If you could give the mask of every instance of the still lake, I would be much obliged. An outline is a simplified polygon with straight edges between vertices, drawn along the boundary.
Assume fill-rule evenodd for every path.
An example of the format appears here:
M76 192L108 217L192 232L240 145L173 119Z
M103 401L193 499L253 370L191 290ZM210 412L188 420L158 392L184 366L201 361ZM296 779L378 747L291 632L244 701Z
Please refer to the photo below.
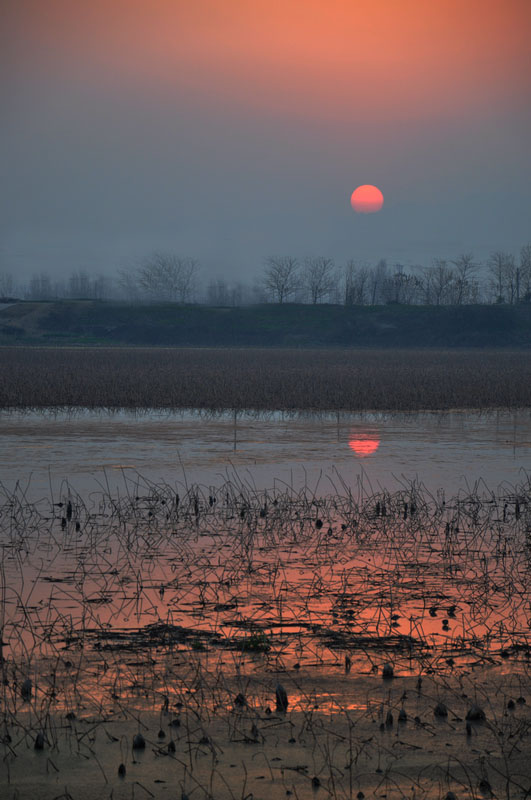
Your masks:
M262 490L285 484L297 490L305 485L320 495L344 491L345 487L371 493L383 488L391 490L417 479L431 492L441 490L450 493L473 488L478 480L491 489L521 482L531 467L531 411L524 409L520 411L369 414L238 414L236 421L231 413L208 415L191 412L109 412L105 411L49 412L3 412L0 416L0 484L10 493L18 482L27 492L28 500L64 492L66 482L81 494L104 487L114 492L139 478L182 487L194 483L213 487L231 479Z
M529 772L525 752L529 752L530 544L529 540L531 413L492 413L309 415L219 415L144 413L3 413L0 417L0 605L5 751L0 766L0 786L23 798L68 796L129 798L146 785L150 796L165 798L178 785L195 797L257 797L270 780L270 797L292 794L304 800L317 797L312 775L334 775L330 796L346 798L374 786L390 797L407 797L413 781L420 798L441 798L445 784L462 792L483 755L495 797L503 797L511 775L518 792ZM476 707L487 717L467 724L464 718ZM130 749L141 728L145 747ZM212 791L214 756L219 779ZM181 491L195 482L207 488Z

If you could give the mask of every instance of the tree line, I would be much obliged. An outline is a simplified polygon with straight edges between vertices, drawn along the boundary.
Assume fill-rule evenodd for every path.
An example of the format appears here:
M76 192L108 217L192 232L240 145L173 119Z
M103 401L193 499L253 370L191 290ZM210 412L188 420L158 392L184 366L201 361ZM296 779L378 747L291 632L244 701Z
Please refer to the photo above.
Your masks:
M221 306L234 306L258 303L328 303L350 305L414 304L423 305L465 305L481 303L499 303L512 305L531 302L531 243L522 247L518 257L503 251L493 251L485 263L477 262L471 253L464 253L453 259L434 258L428 266L405 267L401 263L390 266L383 259L374 264L352 259L339 266L331 257L317 256L301 259L288 255L270 256L265 260L261 273L253 283L229 281L222 277L200 280L200 264L196 259L163 252L153 253L135 267L120 269L115 276L93 275L85 270L74 271L65 279L55 280L46 272L34 275L26 282L18 282L8 272L0 273L0 298L21 298L31 300L73 299L120 300L131 302L161 302L198 303Z

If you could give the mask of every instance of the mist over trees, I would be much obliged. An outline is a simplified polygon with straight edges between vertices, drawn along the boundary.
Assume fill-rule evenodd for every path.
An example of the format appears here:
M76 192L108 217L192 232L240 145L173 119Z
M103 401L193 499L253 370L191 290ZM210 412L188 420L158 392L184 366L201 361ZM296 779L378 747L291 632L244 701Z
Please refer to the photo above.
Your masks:
M118 283L125 295L132 300L147 298L153 301L165 301L185 303L192 300L199 266L198 262L192 258L183 258L170 253L156 252L145 259L137 269L132 271L124 270L119 271Z
M264 303L342 304L348 306L397 304L438 306L454 305L531 303L531 243L522 247L518 256L506 251L493 251L484 263L477 262L472 253L465 252L452 260L436 257L428 264L409 267L396 263L391 266L383 259L373 264L352 258L340 266L330 257L319 255L300 259L291 255L270 256L265 259L260 274L250 281L231 281L223 276L202 278L200 264L196 259L165 252L154 252L135 266L119 269L115 275L93 274L87 269L76 270L60 281L44 271L22 281L8 271L0 272L0 298L15 298L40 301L60 299L115 300L133 303L198 303L216 306L237 306Z

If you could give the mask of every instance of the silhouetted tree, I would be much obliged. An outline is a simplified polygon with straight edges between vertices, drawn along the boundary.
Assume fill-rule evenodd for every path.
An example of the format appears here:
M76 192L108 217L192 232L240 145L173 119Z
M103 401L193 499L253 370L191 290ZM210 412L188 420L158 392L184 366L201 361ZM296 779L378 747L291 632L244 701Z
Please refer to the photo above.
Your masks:
M212 279L207 286L206 301L208 305L219 306L239 306L243 304L246 293L246 288L243 283L237 282L229 285L225 279L222 278L218 279Z
M41 273L32 276L29 282L29 285L26 294L29 299L36 300L49 300L53 298L54 293L50 276L46 273Z
M149 296L161 300L167 299L173 301L186 302L190 299L194 280L198 270L198 262L191 258L184 258L168 253L156 252L145 260L138 270L138 284Z
M505 284L508 302L512 305L517 302L519 298L520 276L520 270L513 255L507 254L505 266Z
M517 293L517 277L515 260L513 255L509 253L501 251L495 251L491 253L488 262L488 266L490 278L490 285L495 297L495 302L500 303L508 302L512 304L515 300Z
M269 257L266 261L266 265L263 280L264 287L273 297L278 303L282 303L286 301L300 288L301 280L298 260L290 256L285 256L281 257Z
M312 304L316 304L324 298L330 295L336 283L336 278L333 259L322 256L305 259L302 277L302 282L308 293Z
M417 277L406 272L402 264L396 264L394 273L384 280L384 290L386 302L391 303L406 304L410 304L414 302L419 291L420 283Z
M101 300L109 299L113 293L113 283L110 277L99 273L93 280L92 290L94 299Z
M531 303L531 244L527 244L522 247L520 253L520 269L519 292L518 301L522 300L527 303Z
M128 301L133 302L140 300L141 294L140 288L138 282L136 273L130 270L122 268L118 270L118 288Z
M4 298L13 296L15 291L14 284L13 276L9 273L0 273L0 297Z
M243 282L237 281L230 287L229 292L229 301L232 306L239 306L243 305L248 297L249 293L249 289Z
M474 261L472 253L464 253L457 257L452 263L454 266L454 273L452 289L452 302L457 305L471 303L477 299L478 289L477 281L474 280L474 276L479 266Z
M93 289L93 282L89 274L82 270L71 274L68 280L68 296L71 298L91 298L94 296Z
M345 305L362 305L366 303L371 272L369 268L366 264L358 264L355 260L351 259L347 263L345 267L345 288L344 301Z
M229 290L226 281L222 279L213 280L209 282L207 289L207 304L213 306L226 306L230 305L229 300Z
M423 286L424 302L431 304L440 305L448 302L451 288L455 275L445 259L435 258L431 266L424 269L424 281Z
M383 294L388 273L387 262L382 258L370 272L369 279L369 298L370 305L375 305L378 303L385 302Z

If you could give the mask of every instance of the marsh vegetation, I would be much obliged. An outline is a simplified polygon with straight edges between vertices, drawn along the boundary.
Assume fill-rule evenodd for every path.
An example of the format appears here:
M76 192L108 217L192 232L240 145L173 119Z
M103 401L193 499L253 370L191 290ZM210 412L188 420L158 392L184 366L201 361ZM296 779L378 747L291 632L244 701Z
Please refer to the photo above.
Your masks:
M352 411L363 410L440 410L460 408L488 409L529 407L531 403L531 354L526 351L332 350L305 350L74 348L4 348L1 352L3 368L0 396L0 408L142 408L195 409Z
M65 483L60 494L31 504L22 488L1 495L2 659L2 779L10 797L82 797L85 783L100 797L187 796L196 798L282 796L351 798L364 793L401 797L485 796L528 797L531 789L525 752L529 748L531 495L529 480L498 493L483 487L450 498L413 483L396 492L362 493L343 485L325 497L308 489L256 490L236 480L217 486L172 486L139 478L116 492L101 491L83 498Z
M362 799L366 796L434 798L529 798L531 606L531 485L516 461L526 452L517 435L528 430L527 412L496 415L494 445L480 453L511 452L518 481L491 489L479 480L454 493L401 478L396 489L342 478L338 470L326 478L326 491L280 480L258 486L249 474L203 483L168 478L179 459L177 425L169 410L196 409L179 417L182 441L198 440L194 423L227 418L232 422L214 422L216 447L208 453L218 478L230 452L245 452L245 425L269 418L269 427L250 436L266 453L295 453L295 439L278 432L283 449L275 452L271 437L279 418L289 423L317 411L327 448L341 444L352 458L384 453L377 414L350 419L348 411L403 409L414 426L414 409L522 409L530 406L531 360L525 352L83 349L4 349L4 378L0 390L3 441L21 449L16 471L48 470L49 492L14 475L0 485L1 789L9 800L180 798L247 800L263 797ZM89 461L84 446L93 440L97 459L105 450L118 472L103 472L90 490L74 486L75 465ZM133 456L133 429L147 455L168 479L155 480L124 468L112 436ZM162 463L150 434L159 426L169 461ZM308 459L320 452L311 424L307 424ZM72 480L57 485L51 475L68 465Z

